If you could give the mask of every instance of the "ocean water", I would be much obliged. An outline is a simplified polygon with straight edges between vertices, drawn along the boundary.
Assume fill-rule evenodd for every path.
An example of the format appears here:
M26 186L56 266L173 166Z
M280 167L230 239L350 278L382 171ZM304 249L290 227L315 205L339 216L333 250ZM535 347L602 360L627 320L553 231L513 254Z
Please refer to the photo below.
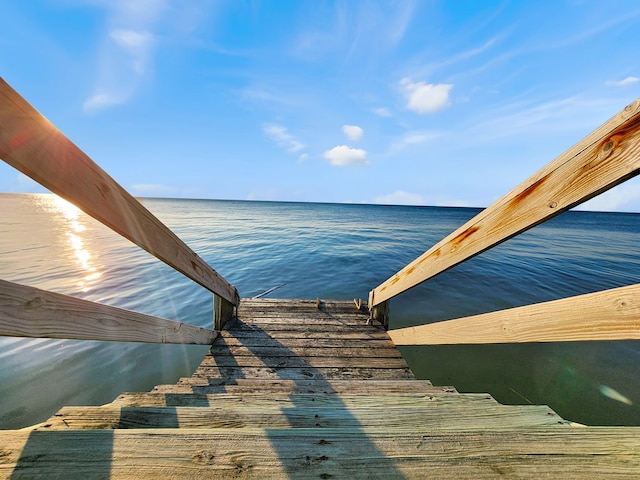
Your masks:
M242 297L251 297L277 286L270 298L366 299L370 290L477 213L478 209L456 208L162 199L143 199L143 203L212 266L238 288ZM568 212L467 262L391 300L391 328L425 323L571 296L640 282L640 214ZM212 327L212 295L145 252L53 195L0 194L0 278L201 326ZM505 345L405 347L401 351L417 375L441 385L453 385L463 392L489 392L502 403L549 405L566 419L591 425L640 425L640 341ZM107 404L123 391L143 391L191 374L205 353L207 347L0 337L0 428L18 428L44 420L64 405Z

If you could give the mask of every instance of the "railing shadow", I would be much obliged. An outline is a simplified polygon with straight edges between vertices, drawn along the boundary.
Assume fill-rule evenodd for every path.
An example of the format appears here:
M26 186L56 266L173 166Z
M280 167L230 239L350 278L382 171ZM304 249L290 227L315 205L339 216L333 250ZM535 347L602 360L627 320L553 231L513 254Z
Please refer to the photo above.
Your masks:
M266 428L266 433L282 465L291 478L344 478L350 475L361 476L363 471L370 471L370 478L404 478L393 459L386 456L367 434L364 427L351 411L330 382L334 376L336 380L354 379L357 369L347 367L333 371L330 378L259 326L234 319L225 328L234 339L265 365L254 371L260 378L274 383L283 382L282 391L287 391L290 404L281 410L287 420L288 428ZM218 373L232 384L239 378L246 378L245 369L238 364L234 355L216 357ZM194 387L194 391L208 392L219 391L223 386L218 384L214 389ZM226 341L220 337L216 340L226 345ZM269 355L270 350L277 351L278 355ZM337 316L325 312L335 320ZM375 469L371 468L373 462Z
M113 430L81 431L44 431L36 430L31 432L12 473L10 480L30 480L34 478L63 479L91 479L102 480L111 478L113 447Z

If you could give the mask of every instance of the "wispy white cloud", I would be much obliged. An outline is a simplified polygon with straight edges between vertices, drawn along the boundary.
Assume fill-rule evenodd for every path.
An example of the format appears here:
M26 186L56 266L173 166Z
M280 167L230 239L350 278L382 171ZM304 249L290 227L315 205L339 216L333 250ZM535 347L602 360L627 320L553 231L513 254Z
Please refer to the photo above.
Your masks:
M397 152L405 149L411 146L427 143L438 139L444 136L444 132L424 130L426 131L410 131L406 133L392 142L390 148L391 152Z
M373 109L372 108L372 112L377 115L381 117L391 117L392 115L390 110L384 107L378 107Z
M323 156L334 166L359 166L368 165L367 154L366 150L351 147L344 145L340 145L324 152Z
M307 153L302 153L299 157L299 159L298 160L302 162L308 159L309 158L309 154Z
M622 80L618 81L607 81L605 85L610 86L625 87L640 82L640 78L632 76L629 76Z
M114 0L112 1L92 1L90 5L102 7L105 12L106 35L102 42L101 51L97 53L98 61L97 79L94 91L83 103L84 110L89 113L128 102L137 90L142 79L148 75L157 40L152 30L162 18L166 16L170 9L170 0L142 0L136 1Z
M304 149L304 144L295 138L292 134L288 132L287 128L278 124L267 124L263 126L263 130L266 135L282 148L291 153L300 151Z
M374 199L374 203L388 205L424 205L425 203L423 196L413 193L406 192L402 190L398 190L394 192L386 195L378 196Z
M433 113L450 105L449 94L454 85L450 84L430 84L423 82L413 82L410 78L405 78L400 81L401 89L407 100L407 108L420 114Z
M348 139L356 141L360 140L363 137L364 131L362 128L356 125L343 125L342 130L345 135L346 135Z
M587 98L575 96L544 102L514 102L505 106L498 110L484 112L482 118L475 119L473 125L464 132L464 143L481 143L494 142L499 139L506 138L514 140L518 138L525 138L542 134L569 132L582 132L586 133L600 124L606 119L607 111L610 115L616 112L612 107L612 100L607 98Z
M86 112L90 112L100 110L100 109L125 103L128 98L125 96L118 96L114 93L102 92L97 92L91 96L92 97L87 98L83 104L83 107Z
M403 39L410 24L414 16L416 6L416 2L412 0L402 0L394 4L393 7L394 15L386 18L388 18L387 22L379 22L378 25L387 23L387 37L390 44L395 45L399 43ZM385 15L389 13L386 11Z
M304 26L298 36L290 44L292 48L291 53L307 61L314 61L331 56L340 58L347 63L355 57L369 56L373 54L378 55L380 51L394 49L404 38L414 18L417 2L413 0L401 0L389 2L335 2L332 8L317 7L317 15L305 18ZM321 19L315 26L313 19Z

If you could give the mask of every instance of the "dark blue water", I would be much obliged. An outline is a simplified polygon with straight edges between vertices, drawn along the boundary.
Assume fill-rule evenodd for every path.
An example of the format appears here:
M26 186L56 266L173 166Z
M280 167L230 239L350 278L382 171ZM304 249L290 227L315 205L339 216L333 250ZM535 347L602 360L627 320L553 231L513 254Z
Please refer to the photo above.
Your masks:
M369 291L480 211L467 208L456 208L190 200L145 199L143 203L238 289L243 297L252 297L278 285L271 298L367 298ZM569 212L465 263L391 300L391 328L442 320L581 294L640 282L639 214ZM88 217L46 195L0 195L0 278L202 326L212 326L212 295ZM548 404L566 419L582 423L640 425L640 341L513 345L410 347L401 349L416 374L437 384L455 385L460 391L490 392L502 403ZM141 391L190 375L207 349L203 347L56 340L0 338L0 428L15 428L44 420L63 405L108 403L123 391Z

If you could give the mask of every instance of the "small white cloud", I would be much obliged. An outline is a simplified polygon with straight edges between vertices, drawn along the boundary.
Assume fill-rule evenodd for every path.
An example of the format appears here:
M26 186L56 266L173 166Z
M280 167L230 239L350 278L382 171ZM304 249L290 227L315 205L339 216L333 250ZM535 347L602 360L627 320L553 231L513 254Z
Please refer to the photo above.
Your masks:
M410 193L400 190L398 190L390 194L376 197L374 201L375 203L389 205L424 205L425 203L424 199L421 195L417 194Z
M367 153L366 150L354 148L344 145L340 145L324 152L323 156L330 161L331 164L335 166L347 166L366 165L369 163L366 157Z
M282 148L289 152L298 152L304 148L304 144L299 141L292 135L288 131L286 127L278 124L266 124L263 128L264 133Z
M611 86L624 87L640 82L640 78L631 76L628 77L619 81L608 81L607 80L606 85Z
M299 157L299 161L302 161L300 162L307 160L309 158L309 154L307 153L302 153Z
M392 115L388 108L381 107L380 107L372 109L373 113L381 117L391 117Z
M363 129L361 127L354 125L343 125L342 129L343 133L347 136L348 139L352 140L357 141L361 139L364 133Z
M450 84L428 84L424 82L414 82L407 78L400 80L400 85L407 100L407 108L421 114L432 113L445 108L450 105L449 94L454 85Z

